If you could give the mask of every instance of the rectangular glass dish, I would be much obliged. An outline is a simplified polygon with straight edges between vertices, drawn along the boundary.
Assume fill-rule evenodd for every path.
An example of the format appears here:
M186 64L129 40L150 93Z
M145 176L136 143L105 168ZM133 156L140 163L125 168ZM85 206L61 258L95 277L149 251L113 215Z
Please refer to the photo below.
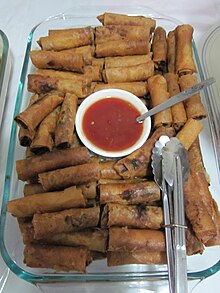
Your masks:
M62 273L47 269L38 269L28 268L23 262L23 250L24 246L16 219L6 212L7 201L20 197L23 193L23 183L17 179L15 166L16 160L23 158L25 150L19 144L17 136L17 127L14 122L12 125L7 164L1 216L0 240L1 252L4 260L10 269L16 274L27 281L36 283L45 282L96 281L130 281L135 279L144 280L159 280L167 278L167 265L125 265L117 267L107 267L106 259L94 261L87 269L87 273L85 274L74 272ZM107 11L132 15L141 15L151 17L156 19L157 25L165 28L167 32L174 29L181 22L159 14L144 6L129 6L125 6L105 7L107 6L74 7L71 11L49 18L33 28L28 39L18 91L14 113L14 117L27 106L30 95L27 91L27 75L34 70L29 57L30 51L38 48L37 41L40 37L47 35L48 29L61 29L73 27L92 26L101 25L95 17ZM205 105L208 111L209 117L204 122L204 129L199 137L206 169L211 179L210 190L219 207L220 206L219 181L219 168L217 154L217 150L218 142L212 126L213 116L214 115L210 106L209 97L206 93L202 97ZM205 248L203 255L197 255L188 257L188 279L201 279L209 276L220 270L220 263L219 259L220 251L220 247ZM197 67L200 80L203 76L195 45L193 43L193 49Z

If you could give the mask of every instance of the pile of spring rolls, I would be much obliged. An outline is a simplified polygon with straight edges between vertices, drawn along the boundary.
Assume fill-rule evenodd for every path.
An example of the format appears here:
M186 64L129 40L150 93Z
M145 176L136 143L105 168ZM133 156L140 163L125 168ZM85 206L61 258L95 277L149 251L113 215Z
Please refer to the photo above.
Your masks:
M183 144L188 151L190 163L190 176L184 187L186 220L187 255L191 255L203 252L205 246L220 245L220 217L218 207L209 190L209 181L202 158L198 136L203 127L200 120L208 116L198 93L187 100L157 114L153 118L153 125L150 137L139 149L125 157L117 159L100 158L90 154L89 150L79 141L74 128L76 110L81 100L86 98L92 92L107 88L117 88L130 91L145 101L149 107L154 107L179 92L197 83L196 70L193 58L192 46L193 28L189 25L179 25L172 31L166 32L164 28L156 26L156 20L142 16L131 16L109 13L97 16L102 25L96 27L72 28L64 30L50 30L47 36L42 36L38 42L40 49L31 51L30 58L37 71L28 75L28 91L33 93L27 108L14 118L19 128L19 139L21 146L27 147L26 158L16 161L16 168L18 179L25 182L24 195L8 202L7 211L17 218L24 244L24 262L27 266L37 268L50 268L57 271L86 271L86 266L96 259L107 258L108 266L131 264L164 264L166 261L163 213L160 190L153 179L151 167L151 156L154 145L161 135L176 136Z

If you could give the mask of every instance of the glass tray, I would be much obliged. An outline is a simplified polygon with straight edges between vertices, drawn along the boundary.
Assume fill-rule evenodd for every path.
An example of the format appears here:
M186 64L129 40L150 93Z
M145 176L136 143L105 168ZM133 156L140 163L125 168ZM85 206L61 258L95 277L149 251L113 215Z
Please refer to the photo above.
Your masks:
M2 255L4 260L10 269L16 274L27 281L35 283L54 282L93 281L127 281L138 280L157 280L167 279L167 265L130 265L108 268L105 260L94 261L87 269L86 274L72 272L66 273L54 273L54 271L46 269L34 269L26 267L23 263L23 243L16 220L11 215L6 212L6 207L7 201L19 197L23 191L23 183L18 181L15 169L15 161L24 157L24 149L19 145L17 137L17 127L13 122L11 133L6 172L3 201L1 214L0 243ZM72 10L54 17L50 17L32 29L29 36L27 44L21 76L19 84L14 116L19 112L26 107L30 95L27 91L27 74L34 70L29 59L29 54L30 50L38 48L36 42L40 36L46 35L49 29L57 29L92 25L93 26L100 24L96 18L96 16L107 11L132 15L141 15L153 17L157 20L157 25L162 26L168 31L173 30L180 22L174 19L161 15L145 6L132 6L127 5L123 6L108 7L104 6L76 7ZM200 136L201 145L206 168L211 178L211 184L210 189L219 206L220 205L219 184L219 171L218 160L216 156L216 147L217 143L213 134L212 124L213 114L209 108L209 96L205 95L203 98L209 112L209 117L204 123L204 129ZM220 268L220 262L218 257L220 254L220 247L214 247L206 249L203 255L197 255L188 257L188 279L202 279L216 273ZM195 45L193 44L194 53L198 69L199 75L202 79L201 67Z
M1 124L2 118L4 110L4 105L5 103L7 90L9 78L11 63L10 65L9 43L7 37L4 32L0 30L0 126Z

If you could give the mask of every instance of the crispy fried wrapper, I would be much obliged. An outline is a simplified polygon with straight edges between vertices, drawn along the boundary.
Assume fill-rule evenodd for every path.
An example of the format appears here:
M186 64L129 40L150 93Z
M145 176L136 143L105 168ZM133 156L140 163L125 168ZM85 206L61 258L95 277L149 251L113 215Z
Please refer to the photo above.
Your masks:
M193 57L192 41L193 39L193 28L191 25L185 24L184 25L180 25L176 27L175 32L176 55L175 60L176 68L175 72L179 75L186 74L191 74L197 72Z
M45 95L45 96L38 100L27 108L26 109L26 110L16 115L15 119L14 119L18 126L27 129L31 131L34 131L35 129L46 116L50 113L58 106L63 102L63 95L59 94L55 92L52 92Z
M16 160L16 169L19 180L26 181L32 178L37 177L39 173L42 173L48 171L75 165L83 164L90 161L90 156L87 147L79 147L75 148L70 148L58 150L54 150L51 152L36 156L33 156L26 159Z
M176 44L175 35L175 31L170 31L167 36L167 69L169 73L175 73L175 67L176 49Z
M68 147L71 145L73 138L74 129L75 121L75 116L77 108L78 97L74 94L69 94L68 92L65 96L59 115L55 132L55 143L56 147L60 148L64 147Z
M170 137L174 136L175 133L173 128L159 127L160 128L156 129L144 144L144 145L134 152L126 157L123 158L117 161L114 167L118 174L124 178L145 177L150 171L151 154L155 143L159 138L162 135L167 135Z
M145 203L143 204L154 202L160 200L160 190L156 183L153 181L142 181L135 183L124 183L122 180L122 183L114 183L100 184L99 188L100 190L100 203L104 204L105 203L111 203L132 204L136 204Z
M98 19L104 26L109 25L131 25L135 26L139 25L143 26L148 26L150 27L150 31L153 32L155 28L156 24L156 22L154 19L142 16L129 16L124 14L110 13L105 13L101 15L100 15L97 17Z
M153 60L155 64L155 67L163 72L166 72L166 68L167 52L167 47L166 32L163 28L158 26L155 30L152 42Z
M186 123L187 119L185 108L183 102L181 102L171 107L171 111L173 123L173 126L177 131L182 128L185 123ZM172 73L169 72L164 75L165 79L166 79L168 91L171 97L179 93L180 91L178 81L178 77L176 74Z
M136 65L135 65L123 67L117 67L107 68L103 71L103 75L104 81L109 83L118 82L122 82L143 81L148 79L148 78L154 74L154 64L152 60L150 60L145 63Z
M37 130L36 131L34 138L30 146L30 151L34 153L35 154L40 154L44 153L48 151L52 151L52 150L54 146L54 137L55 131L57 124L58 118L60 111L60 106L53 111L44 118L41 122Z
M92 62L94 55L95 51L95 47L92 45L88 45L86 46L82 46L75 48L64 50L64 52L71 52L72 54L81 55L82 55L85 65L91 65L92 63Z
M158 74L153 76L148 79L148 86L151 98L152 107L154 107L169 99L170 95L168 91L167 90L167 85L166 80L163 76ZM162 111L154 115L153 124L155 129L156 128L160 126L164 126L168 127L172 126L172 122L173 122L172 118L171 109L169 108L167 109Z
M105 68L119 67L123 67L137 65L142 64L149 61L150 60L152 60L152 53L145 55L123 56L119 57L108 57L104 58L105 60Z
M31 216L36 213L44 213L48 212L57 211L64 209L75 207L85 207L86 203L85 199L82 193L82 190L76 188L76 185L66 189L62 191L43 193L33 195L19 198L7 202L7 211L16 217L27 217Z
M124 226L132 228L159 229L163 226L163 212L161 207L152 206L148 206L143 204L139 205L128 205L130 206L110 203L105 205L104 210L102 214L102 223L101 221L103 227L108 227L115 226L122 227Z
M186 100L185 99L184 104L187 116L188 119L192 118L197 120L202 119L207 117L207 113L202 103L201 98L199 93L197 93ZM181 90L182 91L187 89L188 88L197 84L197 77L194 75L186 74L188 75L184 75L179 78L179 82Z
M92 207L90 208L75 208L63 210L58 212L48 213L44 213L40 214L38 213L34 214L32 222L34 229L34 239L46 239L52 235L76 231L86 228L91 227L96 227L99 221L100 207Z
M89 250L85 247L71 247L63 246L45 245L33 244L29 244L25 246L24 253L24 262L28 267L39 268L49 268L53 269L57 271L75 271L86 272L86 266L92 262L92 258Z
M93 162L80 165L65 168L47 172L39 174L39 180L43 187L45 191L56 190L64 189L65 188L73 185L77 185L92 182L98 180L100 177L100 170L99 163L97 162Z

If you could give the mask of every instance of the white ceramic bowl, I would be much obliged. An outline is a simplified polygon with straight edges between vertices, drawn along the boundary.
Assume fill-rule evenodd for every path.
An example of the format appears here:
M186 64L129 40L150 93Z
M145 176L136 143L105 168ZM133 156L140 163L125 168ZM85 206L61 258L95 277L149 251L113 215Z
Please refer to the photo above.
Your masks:
M138 97L131 93L123 90L115 89L104 89L106 90L101 90L94 93L89 96L83 100L78 109L76 115L75 125L77 133L80 139L85 146L93 152L99 155L106 157L120 157L125 156L131 153L142 146L147 139L150 133L151 127L151 118L149 117L143 121L143 130L138 140L130 147L123 150L117 151L108 151L100 148L95 145L89 140L87 138L83 130L82 123L84 115L88 108L93 104L98 101L112 97L118 98L122 100L126 101L130 103L142 114L149 110L147 108L145 105Z

